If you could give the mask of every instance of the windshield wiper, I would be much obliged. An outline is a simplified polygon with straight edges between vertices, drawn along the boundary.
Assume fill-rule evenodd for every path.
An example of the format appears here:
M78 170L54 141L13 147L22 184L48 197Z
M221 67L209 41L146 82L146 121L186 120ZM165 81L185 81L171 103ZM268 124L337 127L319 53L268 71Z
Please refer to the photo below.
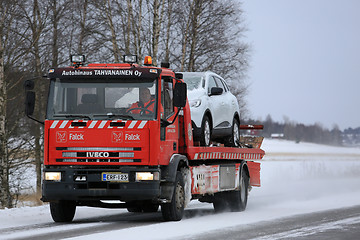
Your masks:
M91 117L87 115L53 115L53 117L58 117L73 118L83 118L91 120Z
M109 118L110 119L119 118L123 119L127 119L134 120L134 117L130 115L117 114L109 113L107 114L94 114L94 116L105 116Z

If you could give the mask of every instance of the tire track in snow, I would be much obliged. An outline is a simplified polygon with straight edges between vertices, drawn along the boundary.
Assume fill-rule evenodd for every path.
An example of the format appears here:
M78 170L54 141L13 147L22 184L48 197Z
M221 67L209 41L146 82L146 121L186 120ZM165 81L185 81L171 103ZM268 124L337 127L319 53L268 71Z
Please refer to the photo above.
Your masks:
M61 239L102 232L147 225L156 224L163 221L160 211L157 213L148 213L150 214L143 213L139 214L133 213L129 213L93 218L88 218L74 221L71 223L60 223L38 224L30 225L19 227L14 227L1 229L0 232L1 239L16 239L18 240L22 239L31 240L42 240Z
M199 235L195 235L184 238L177 238L177 240L184 239L208 240L223 239L231 240L240 239L262 240L269 239L318 239L357 239L360 234L360 205L352 207L330 210L306 214L297 215L290 217L269 221L265 221L253 224L240 225L236 227L225 228L220 231L212 231Z

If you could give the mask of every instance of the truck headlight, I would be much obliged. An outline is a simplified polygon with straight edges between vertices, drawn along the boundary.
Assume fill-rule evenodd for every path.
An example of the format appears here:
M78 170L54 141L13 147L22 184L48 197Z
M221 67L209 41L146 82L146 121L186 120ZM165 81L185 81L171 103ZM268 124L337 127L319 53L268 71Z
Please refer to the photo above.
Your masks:
M45 179L47 181L61 181L61 172L45 172L44 180Z
M136 172L136 181L144 181L159 180L159 172Z

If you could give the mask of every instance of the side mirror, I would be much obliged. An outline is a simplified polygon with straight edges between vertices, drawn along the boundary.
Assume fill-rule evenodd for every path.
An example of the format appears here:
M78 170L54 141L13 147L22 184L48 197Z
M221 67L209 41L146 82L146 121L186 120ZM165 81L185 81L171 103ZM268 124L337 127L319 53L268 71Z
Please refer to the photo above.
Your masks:
M215 95L221 95L223 93L223 89L219 87L212 87L211 90L210 96Z
M27 91L26 93L25 106L25 113L27 116L31 116L33 114L35 106L35 92L31 91Z
M177 82L176 84L175 82L175 87L173 93L174 94L173 105L176 107L185 107L187 98L187 87L186 83L181 82Z
M175 78L178 79L183 79L183 73L178 72L176 73L175 74Z

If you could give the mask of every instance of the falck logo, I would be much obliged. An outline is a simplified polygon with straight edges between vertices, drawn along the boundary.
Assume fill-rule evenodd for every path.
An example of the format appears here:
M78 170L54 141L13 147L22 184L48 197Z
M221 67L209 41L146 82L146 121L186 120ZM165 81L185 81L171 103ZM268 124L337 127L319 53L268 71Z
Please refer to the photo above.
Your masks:
M58 131L60 132L56 132L56 142L61 143L65 143L67 140L66 136L66 132L64 132Z
M112 142L119 143L123 142L122 141L122 134L123 136L122 132L112 132Z

